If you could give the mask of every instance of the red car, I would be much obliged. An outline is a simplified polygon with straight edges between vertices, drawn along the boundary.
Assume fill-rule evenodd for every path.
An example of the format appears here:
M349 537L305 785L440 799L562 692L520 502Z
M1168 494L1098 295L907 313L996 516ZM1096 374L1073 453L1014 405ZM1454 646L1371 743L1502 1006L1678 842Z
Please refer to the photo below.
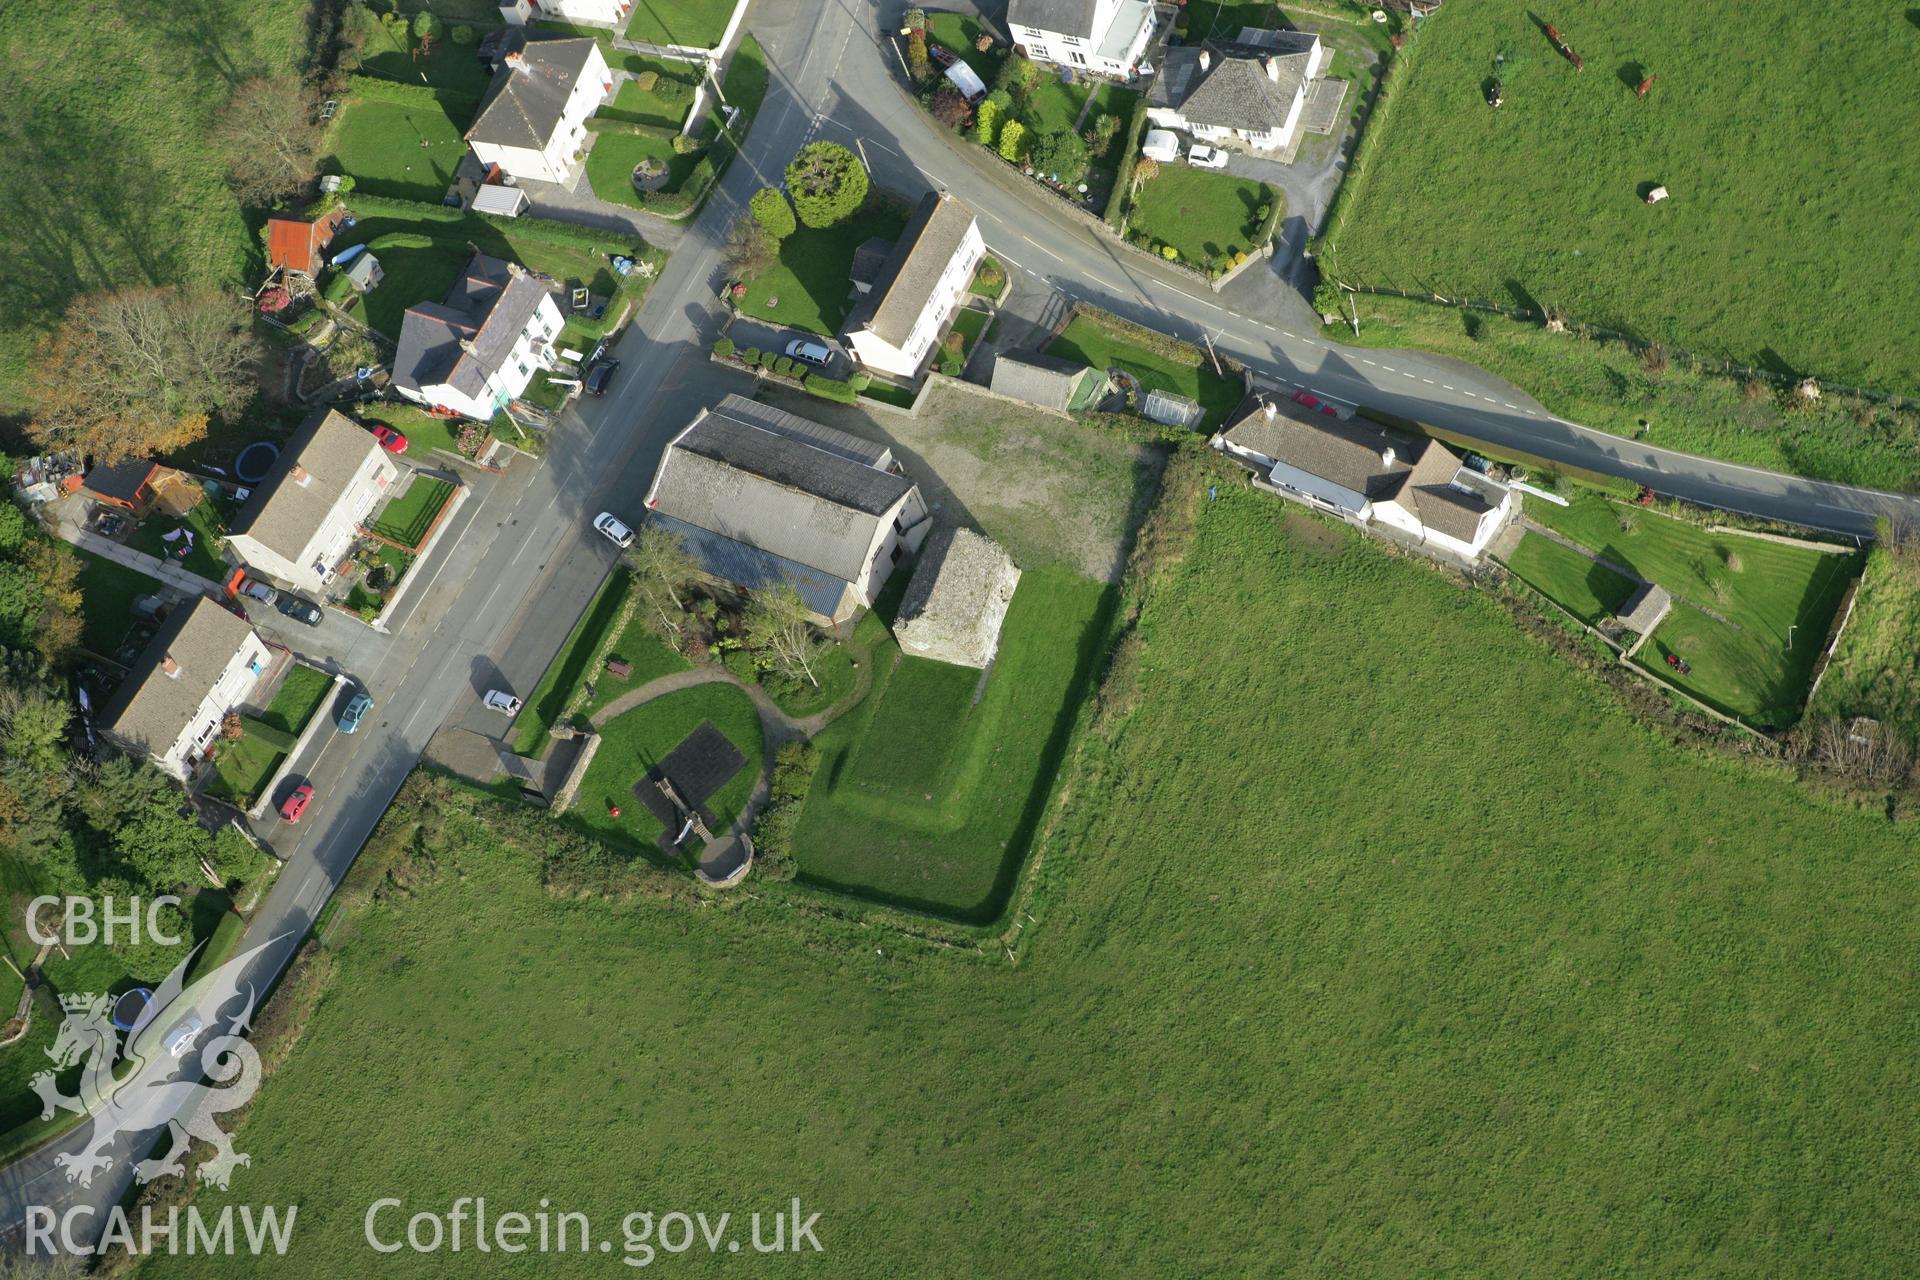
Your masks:
M409 445L405 435L392 427L381 425L373 428L372 432L380 444L389 451L396 453L404 453Z
M1317 397L1304 390L1299 390L1291 397L1294 401L1309 409L1313 409L1319 407L1321 403Z
M311 784L303 783L294 789L283 802L279 810L281 818L288 823L297 823L314 796L314 789Z

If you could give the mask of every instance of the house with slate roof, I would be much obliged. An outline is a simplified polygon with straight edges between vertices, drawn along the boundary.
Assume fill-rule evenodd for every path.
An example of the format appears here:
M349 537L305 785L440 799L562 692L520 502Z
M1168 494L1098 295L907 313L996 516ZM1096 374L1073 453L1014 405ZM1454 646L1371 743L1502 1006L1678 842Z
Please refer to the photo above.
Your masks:
M563 324L553 281L515 264L477 252L441 302L419 302L404 314L390 383L402 396L422 405L485 422L525 391L536 370L551 366L556 358L555 340Z
M1155 30L1156 16L1152 0L1011 0L1007 19L1014 44L1031 59L1123 79L1137 74L1151 74L1152 68L1144 59Z
M1169 49L1160 74L1148 92L1148 122L1154 126L1185 131L1212 144L1232 143L1256 151L1282 152L1300 136L1311 92L1322 82L1344 87L1343 82L1325 82L1322 74L1332 57L1314 33L1295 31L1244 31L1240 40L1206 40L1197 45Z
M330 410L321 419L295 434L229 526L227 548L253 575L308 592L321 593L348 560L363 524L386 498L399 475L398 468L368 429L342 414Z
M846 320L845 338L855 360L872 369L908 379L917 376L932 355L938 338L961 302L967 286L986 251L973 211L946 193L929 193L920 203L905 230Z
M903 475L889 449L734 394L702 412L666 449L645 501L654 524L678 536L706 573L745 590L757 589L785 581L797 589L819 626L839 626L870 605L894 570L920 547L931 526L927 507L916 485Z
M479 113L465 137L482 166L495 166L517 179L577 184L587 143L586 121L600 108L613 88L613 76L596 40L588 38L513 40L518 47L506 51Z
M131 754L150 757L163 771L184 782L214 741L226 713L248 702L273 665L272 652L248 624L205 596L197 596L170 612L103 711L100 728L106 737Z
M1459 458L1437 440L1409 435L1360 420L1345 420L1300 409L1290 401L1256 393L1231 425L1213 438L1212 445L1252 470L1260 486L1364 528L1381 527L1398 540L1476 560L1519 505L1511 489L1463 465Z

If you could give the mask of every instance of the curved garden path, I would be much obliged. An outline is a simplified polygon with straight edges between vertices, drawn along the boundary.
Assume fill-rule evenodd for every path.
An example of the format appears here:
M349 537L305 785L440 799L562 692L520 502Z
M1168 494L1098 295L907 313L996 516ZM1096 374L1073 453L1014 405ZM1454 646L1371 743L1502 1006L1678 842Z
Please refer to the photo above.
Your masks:
M863 701L873 682L873 660L870 646L856 644L850 639L846 642L855 676L851 690L835 704L805 717L793 717L779 707L761 685L745 682L717 663L706 663L688 670L661 676L619 696L590 714L588 720L596 731L615 718L658 699L683 690L711 683L729 684L744 691L757 709L762 731L762 753L757 781L741 811L730 826L707 844L698 865L703 876L720 882L741 871L738 847L769 798L775 757L779 747L796 740L810 740L831 722Z

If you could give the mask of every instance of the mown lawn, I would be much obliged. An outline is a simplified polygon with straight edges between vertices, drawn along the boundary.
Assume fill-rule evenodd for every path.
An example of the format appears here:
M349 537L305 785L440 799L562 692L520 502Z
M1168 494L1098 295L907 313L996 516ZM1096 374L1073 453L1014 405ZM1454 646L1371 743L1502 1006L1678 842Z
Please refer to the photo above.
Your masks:
M890 638L874 648L875 682L864 701L820 734L821 764L796 833L794 852L803 880L833 889L964 919L990 919L1001 910L1012 874L1024 855L1061 758L1066 732L1093 677L1112 599L1104 586L1054 568L1025 571L1007 618L994 671L977 706L970 702L979 671L901 657Z
M856 1278L930 1275L1881 1276L1901 1272L1920 1219L1912 1188L1915 993L1905 962L1919 905L1909 833L1880 815L1813 800L1774 769L1673 746L1484 597L1357 537L1326 543L1312 519L1235 485L1206 504L1203 478L1184 487L1127 656L1105 686L1099 727L1063 771L1064 803L1012 966L997 945L980 957L742 897L723 907L559 895L540 881L549 823L465 793L406 795L359 859L369 877L403 859L405 891L360 908L325 959L336 968L291 1057L265 1083L236 1137L252 1164L197 1204L300 1204L297 1244L284 1258L156 1256L151 1277L467 1275L469 1256L371 1253L363 1218L381 1196L406 1199L389 1223L486 1188L489 1209L551 1202L586 1214L617 1251L624 1213L703 1201L769 1213L800 1195L826 1251L787 1269ZM540 1257L541 1276L608 1275L598 1251Z
M1527 508L1534 519L1667 589L1675 597L1674 609L1640 652L1647 666L1713 707L1763 725L1786 726L1800 717L1814 665L1839 602L1860 565L1858 556L1823 552L1705 528L1591 494L1581 494L1566 508L1536 502ZM1670 652L1692 665L1692 675L1683 675L1665 665Z
M593 682L595 695L586 702L585 713L590 714L628 692L662 676L692 668L690 662L663 642L650 630L644 617L636 615L614 640L609 650L609 657L624 661L632 667L627 677L616 676L603 667L596 670L580 672L579 679Z
M82 644L88 651L111 657L126 639L133 626L132 603L140 596L158 594L164 586L156 579L86 551L75 549L82 566L77 582L82 594Z
M210 777L204 787L209 795L228 800L242 808L248 807L259 797L261 790L270 781L287 754L284 750L250 733L244 733L237 739L219 741Z
M1915 30L1908 5L1811 6L1787 0L1687 4L1630 0L1599 15L1531 9L1525 0L1451 6L1424 23L1391 92L1402 98L1379 123L1366 174L1331 238L1330 277L1563 310L1574 317L1743 364L1815 373L1826 380L1910 394L1920 389L1911 338L1920 325L1920 246L1906 231L1920 215L1920 116L1910 110ZM1578 74L1547 42L1538 21L1553 21L1588 65ZM1500 53L1505 105L1488 110L1482 89ZM1650 208L1642 197L1655 184L1668 186L1673 198ZM1659 78L1643 100L1634 87L1649 74Z
M670 176L660 193L667 194L678 192L701 158L700 153L676 154L671 147L673 129L663 131L636 133L608 130L599 134L587 158L586 173L594 193L601 199L642 207L647 207L631 182L632 169L644 160L654 160L665 167Z
M207 497L190 509L183 518L175 518L157 509L132 530L125 543L129 548L165 560L211 581L224 583L234 569L220 558L215 544L224 537L225 505L223 499ZM167 534L183 530L193 535L192 549L183 557L174 553L165 539Z
M452 119L444 107L363 99L342 101L328 137L328 169L352 176L360 193L437 204L445 194L466 147L463 124ZM386 280L380 290L390 288L394 282Z
M1260 209L1279 197L1266 184L1172 162L1160 165L1157 176L1141 185L1128 215L1128 229L1148 236L1155 244L1171 245L1188 265L1203 266L1217 265L1236 252L1252 252L1261 223Z
M627 39L654 44L675 44L697 48L716 48L731 15L735 0L636 0L625 31Z
M312 667L296 664L288 673L272 700L258 718L271 726L296 735L303 731L333 689L332 677Z
M435 477L416 473L402 494L386 504L369 528L372 533L416 551L455 492L455 485Z
M1636 583L1616 571L1537 533L1529 532L1522 535L1507 565L1514 573L1588 624L1595 624L1615 614L1633 594Z
M690 108L696 81L696 70L689 64L648 59L641 68L628 67L636 73L651 72L657 77L653 90L643 92L635 80L623 81L613 100L600 108L596 115L600 118L618 120L677 132Z
M380 286L363 297L364 321L368 326L397 341L407 309L422 301L440 302L473 254L462 242L450 239L438 240L424 247L371 247L383 267L384 278Z
M1883 544L1870 551L1852 614L1810 709L1809 716L1872 717L1898 729L1912 743L1920 743L1920 647L1914 640L1920 633L1920 561L1912 544L1891 548Z
M587 667L602 640L616 621L633 583L630 574L617 570L600 588L531 694L523 698L523 709L514 722L513 750L518 754L537 757L543 753L549 732L584 679L597 678Z
M660 858L655 842L662 828L642 801L632 794L632 787L704 721L710 721L746 758L741 770L705 803L717 821L711 829L718 835L743 809L759 777L761 762L761 728L758 713L749 697L734 685L716 683L674 692L614 718L600 729L601 743L581 785L578 800L565 819L629 855Z
M0 412L25 411L22 382L33 340L56 325L70 298L81 293L149 283L200 282L235 289L256 269L262 254L251 222L227 185L225 158L215 153L210 123L237 79L259 74L291 78L297 53L306 47L307 13L301 5L262 5L250 0L208 0L188 6L114 7L0 5L0 45L9 68L0 107L0 221L7 249L0 256Z
M985 52L978 51L974 44L986 28L975 15L952 12L927 12L927 39L930 46L936 45L954 53L978 74L989 87L993 85L1001 65L1009 54L1005 44L997 44Z
M1103 369L1119 368L1136 376L1145 391L1159 390L1196 400L1207 411L1200 427L1208 432L1220 426L1244 397L1243 384L1236 378L1219 376L1202 353L1193 363L1144 349L1126 336L1117 333L1090 317L1078 316L1046 348L1047 353Z
M857 247L870 237L893 240L904 232L906 219L893 205L875 202L866 209L835 226L821 229L801 227L781 243L777 264L748 283L748 293L736 302L740 311L778 324L832 337L837 334L852 306L851 262Z

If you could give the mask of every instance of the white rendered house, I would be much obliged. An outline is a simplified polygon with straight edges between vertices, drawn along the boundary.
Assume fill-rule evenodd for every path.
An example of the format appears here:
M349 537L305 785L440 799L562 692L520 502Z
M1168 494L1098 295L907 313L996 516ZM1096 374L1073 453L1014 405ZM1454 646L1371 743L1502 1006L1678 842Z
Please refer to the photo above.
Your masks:
M174 607L102 714L102 732L131 754L148 756L168 775L186 781L217 736L225 714L247 702L272 664L272 652L247 623L204 595Z
M1316 35L1299 32L1262 32L1260 46L1215 40L1168 50L1161 73L1148 93L1148 122L1155 127L1183 130L1209 143L1237 143L1253 150L1279 151L1287 147L1299 132L1313 82L1322 75L1331 57Z
M1119 78L1153 71L1142 61L1154 31L1154 8L1150 0L1011 0L1007 18L1013 41L1031 59Z
M915 377L933 354L935 344L961 300L986 251L974 213L948 194L934 192L926 196L846 323L845 337L855 359L864 366L900 377Z
M509 25L521 26L543 17L587 25L599 25L622 29L633 10L633 0L513 0L498 6L503 20Z
M522 266L477 253L442 302L422 302L409 308L403 320L393 367L392 386L401 396L432 409L444 410L484 422L524 392L537 369L551 367L556 357L555 341L563 323L552 280L529 272Z
M527 40L505 53L484 105L465 137L476 157L486 167L496 166L516 179L566 183L574 176L587 142L585 123L600 108L613 88L613 77L597 42L588 38Z
M229 527L227 549L256 576L310 593L321 593L350 555L363 523L391 491L400 471L369 430L338 412L329 411L323 419L293 436Z

